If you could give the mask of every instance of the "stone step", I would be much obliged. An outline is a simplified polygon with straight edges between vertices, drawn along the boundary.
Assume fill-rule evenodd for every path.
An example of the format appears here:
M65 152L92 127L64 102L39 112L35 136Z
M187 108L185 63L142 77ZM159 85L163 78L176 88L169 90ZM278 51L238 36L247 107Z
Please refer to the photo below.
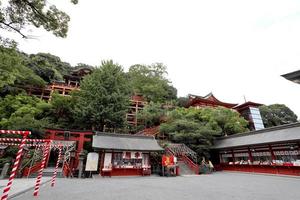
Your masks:
M179 174L182 175L191 175L196 173L190 169L183 161L179 161L178 163L179 169Z

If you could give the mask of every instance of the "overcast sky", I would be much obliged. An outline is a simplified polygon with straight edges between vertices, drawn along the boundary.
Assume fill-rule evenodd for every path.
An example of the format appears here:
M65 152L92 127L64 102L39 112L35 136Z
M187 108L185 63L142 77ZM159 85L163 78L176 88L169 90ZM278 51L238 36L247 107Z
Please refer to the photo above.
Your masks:
M68 13L71 20L67 39L56 38L49 33L33 29L32 35L38 36L38 40L19 40L19 48L28 53L47 52L59 56L62 60L72 64L83 63L94 65L99 65L101 60L112 59L123 66L126 71L129 66L137 63L146 64L161 62L168 66L169 78L178 90L178 96L185 96L189 93L204 96L211 91L219 100L231 103L244 103L244 95L247 101L252 101L267 104L281 103L288 105L300 118L300 86L284 79L279 75L300 69L300 1L294 0L277 1L257 0L246 1L236 0L180 0L107 0L95 1L79 0L79 4L74 6L68 0L60 1L52 0L58 7Z

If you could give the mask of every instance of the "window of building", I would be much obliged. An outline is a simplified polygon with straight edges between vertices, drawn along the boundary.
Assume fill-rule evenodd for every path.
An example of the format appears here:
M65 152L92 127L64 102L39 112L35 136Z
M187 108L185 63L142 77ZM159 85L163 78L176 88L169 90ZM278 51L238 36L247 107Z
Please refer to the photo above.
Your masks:
M270 165L272 163L272 159L271 154L269 151L264 151L262 152L253 152L251 153L253 160L253 164L256 165Z
M142 168L142 163L143 157L141 152L133 152L129 151L127 152L121 152L113 153L112 164L113 167L116 168Z
M249 154L246 152L241 152L239 153L234 153L235 163L236 164L249 164L250 162L249 158Z
M300 151L298 150L282 150L278 151L274 151L274 153L276 160L274 160L274 163L277 165L287 165L296 166L300 166Z
M220 163L229 164L233 164L233 157L231 153L224 153L226 152L220 154Z
M254 125L255 130L257 130L264 129L264 125L262 120L260 112L258 108L251 107L249 108L250 110L250 118L252 121Z

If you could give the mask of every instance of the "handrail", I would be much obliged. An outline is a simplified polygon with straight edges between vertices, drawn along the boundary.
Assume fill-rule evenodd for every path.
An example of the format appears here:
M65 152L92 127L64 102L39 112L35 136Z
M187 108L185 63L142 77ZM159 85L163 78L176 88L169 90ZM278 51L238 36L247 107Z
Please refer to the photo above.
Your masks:
M183 154L179 155L177 155L179 160L180 158L195 174L199 174L199 165L193 162L190 158ZM165 150L166 152L172 154L170 155L176 156L176 155L170 148L166 147Z
M64 177L69 177L67 176L74 177L72 172L68 164L66 162L63 166L62 171Z
M185 155L184 155L180 157L182 158L181 159L185 162L183 163L187 164L190 169L196 173L194 174L199 174L199 166L195 163L189 158Z
M175 156L175 154L170 148L166 147L165 150L166 152L174 156Z
M23 176L28 176L38 171L41 167L42 162L37 162L34 166L30 167L28 167L24 168L23 172Z

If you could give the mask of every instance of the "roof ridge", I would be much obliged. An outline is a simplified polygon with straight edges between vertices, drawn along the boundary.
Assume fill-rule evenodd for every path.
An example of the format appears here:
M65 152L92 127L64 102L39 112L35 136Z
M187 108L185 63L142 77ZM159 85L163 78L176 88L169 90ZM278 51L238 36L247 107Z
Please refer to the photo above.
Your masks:
M94 131L95 135L101 136L99 135L107 136L120 137L135 138L141 138L152 139L156 139L152 136L144 135L136 135L126 134L116 133L102 132Z
M298 127L300 126L300 122L297 122L293 123L281 125L271 127L262 129L260 130L251 131L240 133L234 134L234 135L219 137L220 138L216 138L216 140L226 139L238 137L242 137L248 135L253 135L262 133L276 130L280 130L289 128Z

